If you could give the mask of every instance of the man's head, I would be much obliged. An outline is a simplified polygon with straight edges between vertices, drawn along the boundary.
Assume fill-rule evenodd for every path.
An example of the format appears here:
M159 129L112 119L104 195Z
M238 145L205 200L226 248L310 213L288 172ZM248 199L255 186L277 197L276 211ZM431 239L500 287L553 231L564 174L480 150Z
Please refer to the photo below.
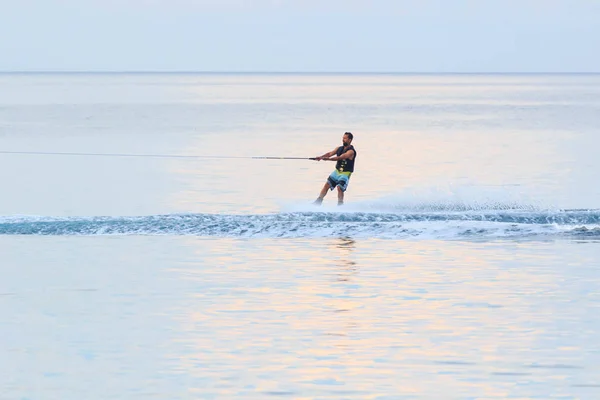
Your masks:
M343 145L345 146L349 146L351 143L353 139L353 134L350 132L345 132L343 136Z

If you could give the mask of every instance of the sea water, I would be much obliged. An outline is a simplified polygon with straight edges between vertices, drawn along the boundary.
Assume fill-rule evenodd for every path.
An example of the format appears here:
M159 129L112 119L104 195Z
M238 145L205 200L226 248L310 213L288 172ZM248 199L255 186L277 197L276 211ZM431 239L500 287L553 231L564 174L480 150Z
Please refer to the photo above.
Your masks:
M329 398L333 399L600 398L600 156L600 75L238 74L0 74L0 399L64 399ZM256 157L315 157L338 147L345 131L353 132L357 158L343 206L337 207L337 191L330 192L320 208L312 205L335 163L325 161L251 158Z

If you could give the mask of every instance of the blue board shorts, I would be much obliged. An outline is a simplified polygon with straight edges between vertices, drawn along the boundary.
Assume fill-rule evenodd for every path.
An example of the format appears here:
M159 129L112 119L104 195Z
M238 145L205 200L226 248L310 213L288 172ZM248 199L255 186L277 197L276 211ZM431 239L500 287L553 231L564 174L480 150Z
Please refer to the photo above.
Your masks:
M351 177L351 172L347 171L339 172L336 168L329 176L327 179L327 183L329 184L331 191L337 186L344 192L346 191L349 183L350 175Z

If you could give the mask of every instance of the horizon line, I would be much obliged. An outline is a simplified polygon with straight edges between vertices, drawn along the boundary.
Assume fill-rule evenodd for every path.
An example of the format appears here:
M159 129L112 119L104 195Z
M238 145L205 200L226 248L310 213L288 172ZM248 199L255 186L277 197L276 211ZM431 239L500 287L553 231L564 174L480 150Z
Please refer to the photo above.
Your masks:
M421 71L262 71L258 70L254 71L245 71L241 70L237 71L227 70L220 71L186 70L0 70L0 74L181 74L232 75L236 74L241 75L245 74L250 75L268 74L281 75L386 75L595 75L600 74L600 71L571 71L567 72L549 71L538 71L534 72L518 71L511 71L503 72L499 71L491 72L480 71L478 72L456 71L452 72L448 71L443 72Z

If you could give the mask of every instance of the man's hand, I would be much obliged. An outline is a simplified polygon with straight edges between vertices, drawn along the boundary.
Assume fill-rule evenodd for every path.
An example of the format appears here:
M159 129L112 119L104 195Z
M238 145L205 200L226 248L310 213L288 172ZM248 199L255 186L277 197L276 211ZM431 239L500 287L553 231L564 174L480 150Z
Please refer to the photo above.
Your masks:
M318 156L319 157L315 157L314 160L318 161L322 160L322 157Z

